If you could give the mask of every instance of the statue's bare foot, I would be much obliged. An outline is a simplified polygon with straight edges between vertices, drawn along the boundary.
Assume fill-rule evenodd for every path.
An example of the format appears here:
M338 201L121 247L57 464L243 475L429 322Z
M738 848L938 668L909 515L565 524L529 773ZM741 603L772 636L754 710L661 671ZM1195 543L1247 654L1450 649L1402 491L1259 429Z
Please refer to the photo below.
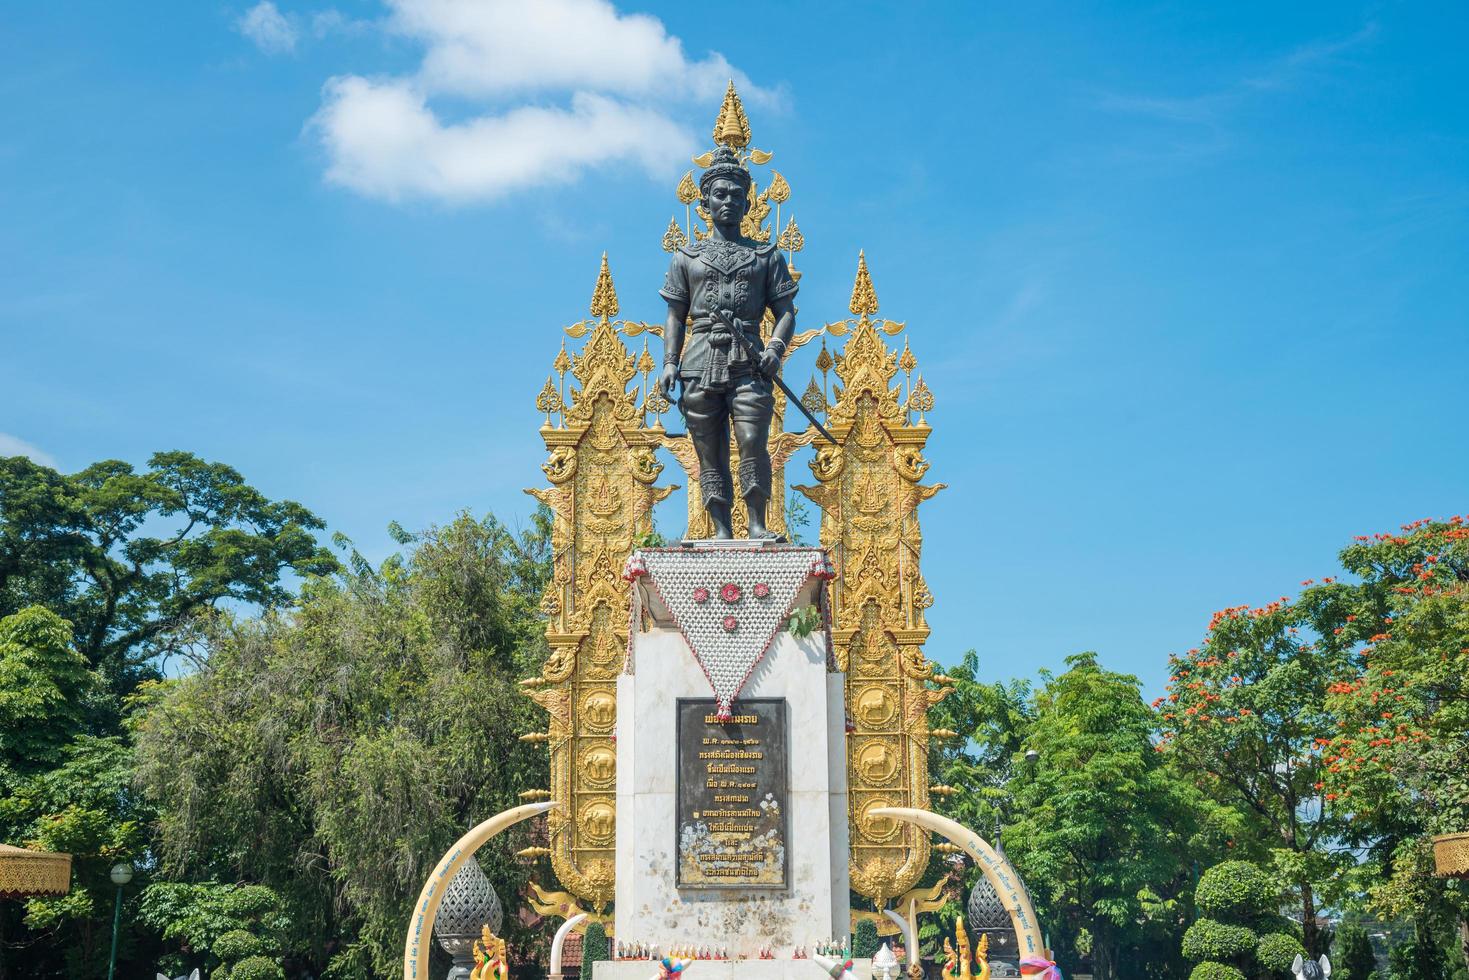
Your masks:
M786 537L757 524L752 521L749 531L749 540L756 540L773 541L780 543L786 543Z

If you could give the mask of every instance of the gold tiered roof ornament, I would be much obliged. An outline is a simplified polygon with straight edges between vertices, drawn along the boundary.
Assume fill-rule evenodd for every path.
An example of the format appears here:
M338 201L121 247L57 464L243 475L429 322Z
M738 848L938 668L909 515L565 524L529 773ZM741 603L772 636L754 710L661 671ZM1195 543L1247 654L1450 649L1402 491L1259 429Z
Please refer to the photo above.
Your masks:
M777 233L776 245L785 253L793 274L798 280L800 274L795 271L794 255L804 248L804 239L792 216L781 231L781 208L790 198L791 186L783 175L772 169L768 186L761 192L758 181L752 180L750 191L750 209L741 223L741 235L758 242L769 242L773 233ZM752 136L747 116L741 100L731 79L711 133L716 147L728 147L746 169L753 165L764 166L775 154L749 146ZM680 179L674 194L685 209L685 222L681 230L675 217L671 218L662 240L663 250L671 253L690 241L707 237L713 221L699 202L700 194L693 170ZM697 167L706 168L713 163L715 150L711 149L691 159ZM695 212L703 222L703 228L694 227L693 220ZM774 204L774 222L768 226L766 222Z

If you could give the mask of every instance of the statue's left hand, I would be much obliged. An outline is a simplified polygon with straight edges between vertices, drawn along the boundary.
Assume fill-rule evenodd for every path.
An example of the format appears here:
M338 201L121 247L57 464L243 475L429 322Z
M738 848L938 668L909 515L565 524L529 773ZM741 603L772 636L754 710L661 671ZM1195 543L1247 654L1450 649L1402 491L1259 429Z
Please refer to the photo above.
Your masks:
M759 363L759 370L765 377L769 378L773 377L779 372L781 365L781 358L768 348L761 352Z

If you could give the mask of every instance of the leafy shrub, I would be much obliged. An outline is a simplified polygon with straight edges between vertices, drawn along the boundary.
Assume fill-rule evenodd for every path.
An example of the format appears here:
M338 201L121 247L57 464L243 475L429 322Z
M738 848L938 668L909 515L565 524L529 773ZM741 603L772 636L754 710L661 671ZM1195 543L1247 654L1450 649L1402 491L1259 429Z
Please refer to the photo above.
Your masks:
M251 956L239 961L230 971L228 980L284 980L284 972L276 962L264 956Z
M1296 956L1305 956L1304 946L1292 936L1281 933L1271 933L1260 938L1255 951L1256 961L1261 970L1274 974L1288 973Z
M249 932L237 929L222 934L214 942L211 952L224 962L230 963L250 957L258 956L262 950L262 942Z
M1193 923L1185 933L1182 943L1182 953L1188 959L1197 961L1208 960L1232 960L1242 958L1253 951L1257 940L1254 932L1249 927L1228 925L1209 919L1200 919Z
M1207 961L1198 964L1190 974L1189 980L1246 980L1245 974L1235 967L1216 962Z
M875 923L867 919L863 919L858 922L852 938L852 953L855 958L872 958L879 950L879 938Z
M591 977L589 964L600 961L606 961L609 957L609 946L604 925L598 922L594 922L587 927L584 937L582 957L583 971L586 976Z
M1212 917L1224 918L1249 919L1269 910L1274 903L1276 891L1269 877L1257 866L1245 861L1226 861L1208 869L1201 877L1196 890L1195 900L1198 907Z
M222 901L224 914L243 920L259 920L279 910L281 901L272 889L259 885L248 885L237 888L226 895Z
M804 638L810 635L822 625L823 618L821 610L815 604L809 604L794 610L788 620L788 629L796 638Z

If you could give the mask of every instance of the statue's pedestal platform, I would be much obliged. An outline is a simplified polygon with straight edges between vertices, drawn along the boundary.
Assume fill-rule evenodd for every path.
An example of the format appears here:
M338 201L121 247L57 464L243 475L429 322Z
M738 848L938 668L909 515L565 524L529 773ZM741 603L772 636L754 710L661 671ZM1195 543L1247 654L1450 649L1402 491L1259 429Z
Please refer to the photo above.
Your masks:
M822 980L827 974L815 961L809 959L741 960L732 961L704 960L693 961L682 974L689 980ZM591 980L653 980L658 971L655 961L600 961L593 966ZM854 959L852 973L859 980L868 980L871 976L871 959Z
M626 672L618 680L615 936L619 941L721 948L746 960L696 960L689 980L818 980L819 967L809 960L758 960L764 947L781 954L850 934L844 675L829 670L829 638L823 626L802 639L780 628L766 649L767 622L784 622L783 610L816 601L822 583L803 571L821 551L786 547L774 556L744 548L741 559L724 566L705 547L685 556L669 550L648 557L647 569L635 586L640 592ZM706 646L699 626L737 616L749 642L766 650L744 677L728 718L718 715L712 685L731 659L748 654L725 640ZM656 970L648 961L598 963L594 980L647 980ZM730 602L720 586L736 581L741 595ZM701 589L711 593L691 606L686 596ZM800 557L799 575L789 568ZM701 648L696 658L688 638Z

